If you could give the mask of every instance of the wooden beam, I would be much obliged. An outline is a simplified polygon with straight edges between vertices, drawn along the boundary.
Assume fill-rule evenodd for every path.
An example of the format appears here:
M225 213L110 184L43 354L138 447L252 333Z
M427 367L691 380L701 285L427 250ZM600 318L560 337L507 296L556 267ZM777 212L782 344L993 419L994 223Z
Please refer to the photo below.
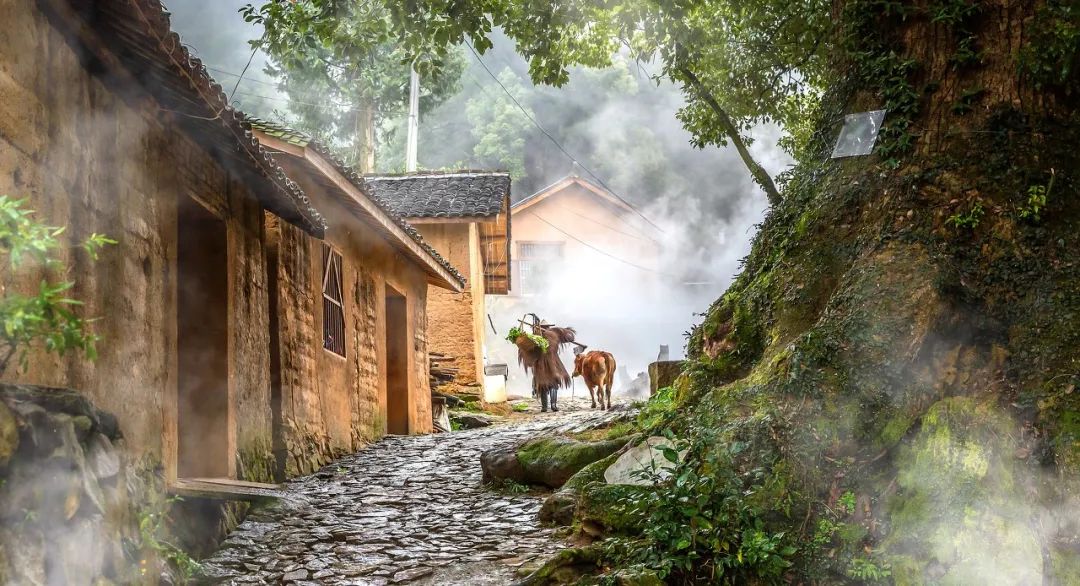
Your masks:
M414 225L431 224L457 224L476 223L485 224L497 222L497 216L491 216L487 217L481 216L461 216L459 217L406 217L405 220Z
M252 127L252 131L263 146L273 150L288 154L301 159L305 158L305 148L265 133L257 128Z
M282 485L248 482L230 479L216 478L180 478L168 483L168 493L182 497L215 500L257 502L280 499L285 497Z

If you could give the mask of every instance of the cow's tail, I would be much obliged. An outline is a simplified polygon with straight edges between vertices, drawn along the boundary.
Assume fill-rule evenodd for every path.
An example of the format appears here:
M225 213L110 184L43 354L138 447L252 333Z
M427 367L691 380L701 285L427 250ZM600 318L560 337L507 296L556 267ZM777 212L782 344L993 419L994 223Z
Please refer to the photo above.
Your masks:
M611 353L605 352L605 363L607 368L607 372L605 378L605 386L607 391L610 392L612 388L616 367L616 362L613 355Z

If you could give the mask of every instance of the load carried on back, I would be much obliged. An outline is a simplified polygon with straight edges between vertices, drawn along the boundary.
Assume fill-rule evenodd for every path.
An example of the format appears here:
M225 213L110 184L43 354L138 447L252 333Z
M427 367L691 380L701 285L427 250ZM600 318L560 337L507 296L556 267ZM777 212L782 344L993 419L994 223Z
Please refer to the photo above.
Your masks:
M557 398L558 388L571 386L571 377L558 355L562 346L572 343L584 350L585 346L575 342L575 329L566 327L560 327L545 322L534 314L526 314L519 322L522 327L513 327L506 338L517 346L519 362L533 378L533 396L539 398L543 412L558 411ZM532 317L530 322L523 318Z

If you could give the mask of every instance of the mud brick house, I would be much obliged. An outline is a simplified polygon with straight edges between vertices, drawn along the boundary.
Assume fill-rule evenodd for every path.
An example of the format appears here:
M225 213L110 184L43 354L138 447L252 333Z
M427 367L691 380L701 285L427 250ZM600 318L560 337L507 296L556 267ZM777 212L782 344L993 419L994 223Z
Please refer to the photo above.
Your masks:
M116 414L135 458L160 465L169 484L196 477L271 481L275 463L293 474L309 472L332 456L385 433L430 432L425 310L428 285L459 292L463 278L406 223L377 204L358 187L363 182L323 151L298 147L301 156L262 147L243 114L230 108L220 88L169 29L168 16L155 0L14 0L5 4L6 22L0 35L0 193L26 198L46 223L66 226L72 243L95 231L118 240L95 264L73 249L66 256L86 315L100 317L94 330L103 337L98 361L34 354L28 371L6 375L13 382L72 387L84 392L99 408ZM39 282L40 273L4 277L16 289ZM327 211L320 214L304 189ZM287 164L294 183L274 160Z
M300 133L263 121L252 121L258 140L329 220L323 240L270 216L267 227L271 269L278 274L277 287L270 294L270 312L273 325L272 387L279 400L284 433L278 457L287 457L286 470L292 474L312 472L335 456L358 449L363 443L386 434L426 433L432 431L431 398L428 380L428 340L432 326L427 315L430 294L461 294L465 279L412 228L371 196L362 179L317 142Z
M429 288L428 300L429 342L432 351L456 357L459 370L456 383L482 386L489 329L485 295L504 295L510 290L510 175L501 172L459 171L414 173L399 175L366 175L364 179L371 192L393 212L403 217L418 229L426 241L466 275L468 285L460 292Z
M0 54L0 193L26 198L44 222L65 226L73 244L94 231L118 240L94 263L73 247L66 257L85 315L99 318L93 329L103 338L98 361L34 354L27 372L8 372L8 380L75 388L117 418L132 459L151 469L159 467L170 486L190 478L273 480L269 293L277 287L267 265L268 237L263 220L268 212L307 237L322 237L324 220L252 136L241 114L230 108L223 93L170 30L167 15L156 0L12 0L4 3ZM4 275L13 287L33 287L41 274Z
M598 255L596 249L613 250L641 265L652 268L658 267L660 246L656 229L631 205L606 189L575 174L573 174L514 203L511 213L516 230L511 244L514 249L514 287L511 293L516 297L543 294L549 275L557 273L560 266L569 259L596 256L592 263L618 263ZM588 244L572 235L588 235Z

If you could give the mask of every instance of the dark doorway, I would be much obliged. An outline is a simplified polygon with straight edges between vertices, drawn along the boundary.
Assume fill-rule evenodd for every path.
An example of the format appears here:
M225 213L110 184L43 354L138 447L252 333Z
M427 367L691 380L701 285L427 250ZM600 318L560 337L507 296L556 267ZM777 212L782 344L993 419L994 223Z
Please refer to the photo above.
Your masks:
M280 226L277 219L267 214L266 221L267 254L266 261L269 315L270 369L270 399L272 419L272 448L274 456L274 465L273 476L275 482L280 483L286 481L286 470L288 454L284 431L281 353L281 325L279 313L280 301L279 280L281 236Z
M391 434L409 434L409 350L407 304L406 297L388 285L386 289L385 307L386 321L386 378L387 432Z
M178 320L178 476L182 478L223 478L229 476L228 324L228 261L226 224L191 198L183 197L180 204L178 227Z

